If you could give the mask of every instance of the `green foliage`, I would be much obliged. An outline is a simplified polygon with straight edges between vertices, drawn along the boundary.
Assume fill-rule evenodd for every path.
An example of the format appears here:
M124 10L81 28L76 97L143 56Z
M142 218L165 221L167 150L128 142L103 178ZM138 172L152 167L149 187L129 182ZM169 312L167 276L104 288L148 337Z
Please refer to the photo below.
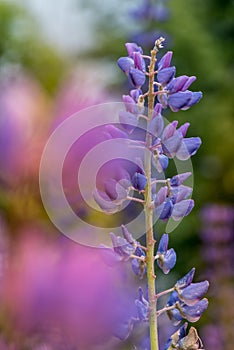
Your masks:
M38 79L40 83L44 86L49 93L53 93L57 86L65 71L65 61L54 48L44 42L38 33L36 23L22 8L6 2L0 2L0 66L3 66L7 64L19 65L24 69L28 71Z

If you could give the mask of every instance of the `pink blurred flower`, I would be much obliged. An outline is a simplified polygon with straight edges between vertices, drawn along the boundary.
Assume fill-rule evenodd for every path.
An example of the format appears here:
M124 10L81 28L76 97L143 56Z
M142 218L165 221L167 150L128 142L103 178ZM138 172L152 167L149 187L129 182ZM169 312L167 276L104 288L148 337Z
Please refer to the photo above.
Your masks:
M134 296L125 265L119 264L113 267L108 267L103 260L101 249L82 246L63 238L59 241L51 241L31 232L19 241L9 262L9 268L3 279L0 299L5 311L5 315L15 331L23 336L31 336L40 335L40 339L53 345L62 343L68 345L91 349L94 344L105 343L115 335L126 337L128 332L128 324L133 312Z
M41 152L42 138L44 131L46 117L48 117L48 101L39 85L30 77L26 74L20 73L18 75L7 79L0 84L0 150L1 154L0 161L0 178L8 183L19 178L23 175L29 174L37 172Z

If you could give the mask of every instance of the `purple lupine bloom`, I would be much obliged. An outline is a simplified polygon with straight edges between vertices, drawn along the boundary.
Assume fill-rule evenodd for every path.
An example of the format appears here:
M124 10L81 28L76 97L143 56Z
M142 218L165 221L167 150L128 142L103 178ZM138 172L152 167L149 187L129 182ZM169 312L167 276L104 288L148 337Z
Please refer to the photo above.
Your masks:
M128 230L125 225L121 225L122 232L123 236L127 242L136 247L138 243L137 242L133 237L131 233Z
M171 62L173 53L172 51L168 51L167 53L163 55L163 56L158 62L157 67L158 65L158 70L159 70L170 67Z
M137 127L138 123L138 115L143 112L143 108L139 107L138 105L138 101L139 97L142 93L143 92L139 89L135 89L130 91L130 95L123 95L122 97L126 110L121 110L119 113L119 119L120 123L126 131L130 134L131 134L133 130Z
M179 295L180 300L184 302L187 305L192 306L198 302L203 296L208 291L209 283L208 281L201 281L203 282L196 283L192 283L188 286L184 288L181 290L177 289L177 291Z
M173 204L170 198L166 198L165 202L164 202L157 207L155 212L157 217L162 220L166 220L170 218L172 214L173 208Z
M153 136L157 138L158 137L162 134L164 126L164 122L163 118L161 114L162 106L161 104L157 103L154 109L153 117L149 123L148 126L147 131Z
M168 244L169 238L168 234L163 234L159 242L157 253L156 252L157 262L158 266L161 268L164 274L168 274L173 267L175 266L176 260L176 254L173 248L169 249L168 248Z
M138 44L132 43L126 43L125 45L129 56L127 57L123 57L119 58L117 62L119 66L128 77L128 79L131 85L137 89L140 89L141 86L144 85L146 77L145 74L145 70L146 68L144 60L142 56L143 52L142 48L137 45Z
M149 307L149 303L148 302L144 297L142 288L140 286L139 291L139 298L135 300L135 304L137 311L137 315L140 321L144 321L148 320Z
M190 328L188 333L186 336L186 331L188 324L186 321L174 334L173 333L167 342L165 347L164 350L169 350L175 348L183 350L195 350L195 349L199 350L203 349L203 345L198 335L197 330L193 327Z
M187 198L191 195L193 189L187 186L181 185L177 187L172 187L170 191L171 195L171 197L173 204L174 204L183 200Z
M191 187L181 185L177 187L172 187L170 191L170 195L168 197L168 190L167 186L162 187L155 196L154 201L155 209L156 207L155 213L158 218L162 220L166 220L171 217L175 220L179 220L183 217L188 215L194 207L194 201L191 199L187 199L190 195L192 191Z
M178 325L184 318L190 322L197 322L201 316L208 306L208 301L205 297L201 300L200 300L193 305L191 306L186 304L180 300L178 293L175 290L171 295L168 301L167 306L171 306L175 305L175 308L167 311L168 316L172 322L174 326Z
M183 324L175 333L171 335L166 344L164 350L168 350L171 349L172 345L174 347L176 347L178 342L179 341L186 336L186 331L188 323L187 322Z
M187 173L183 173L173 176L170 180L171 187L172 186L180 186L186 179L192 175L192 173L190 172L185 172Z
M186 304L180 304L180 312L183 317L184 318L193 323L198 321L200 318L203 312L207 309L208 305L208 300L205 298L202 299L192 306L190 306Z
M177 129L178 121L174 121L168 124L164 129L162 128L163 122L160 118L160 114L153 119L149 125L149 129L150 133L154 136L153 132L157 136L153 138L153 144L151 148L154 153L153 160L156 168L159 172L164 171L168 164L168 160L164 157L171 158L177 157L180 160L186 160L196 153L199 148L201 144L201 140L199 137L195 137L187 138L185 137L189 124L187 123L184 124ZM161 134L158 132L161 131Z
M127 111L120 111L119 114L119 121L120 123L126 131L127 131L130 135L137 126L138 124L138 121L135 114L132 113Z
M141 278L145 275L146 271L146 266L144 262L139 260L140 259L134 258L133 258L131 263L132 269L135 274ZM134 254L137 256L141 257L145 257L145 253L138 245L137 247Z
M179 288L177 289L182 289L190 285L192 282L195 272L195 268L192 268L187 274L177 281L175 285L176 289Z
M164 68L160 70L159 71L157 75L157 79L159 83L163 86L167 86L174 77L176 72L176 69L173 65L172 67Z
M141 71L144 72L146 71L146 65L144 60L140 52L134 52L133 55L134 64L135 68L136 68Z
M117 203L109 197L107 193L106 192L95 189L93 192L93 197L96 202L100 207L103 210L108 214L112 214L118 211L120 207L121 204L118 202Z
M135 43L126 43L125 46L127 50L129 57L132 58L134 57L134 53L136 52L140 52L138 53L143 54L143 52L142 48Z
M124 259L122 260L128 260L130 256L134 253L135 249L135 247L131 244L124 238L119 236L117 236L113 233L110 233L111 238L113 246L114 251L118 254Z
M194 200L190 199L187 199L183 200L179 201L181 202L176 202L173 207L172 214L172 218L177 221L181 219L181 218L186 216L189 215L192 210L194 206Z
M134 67L134 60L132 58L128 57L122 57L118 59L117 63L119 67L124 73L128 74L130 70L131 67Z
M175 71L175 67L170 67L172 56L172 52L167 52L158 63L158 81L161 85L160 91L165 91L165 93L158 94L158 101L162 104L163 108L169 107L173 112L177 112L181 110L187 110L195 104L199 102L202 97L202 92L193 92L188 89L191 84L196 80L196 77L194 76L189 77L185 75L175 78L174 79Z
M147 183L147 179L145 175L141 173L137 172L133 175L132 180L132 185L135 189L139 191L139 192L144 191Z
M131 67L128 73L128 79L131 85L136 88L140 88L143 84L144 85L146 77L144 72L136 68Z
M169 84L167 86L167 90L170 91L171 94L178 93L176 92L182 91L182 92L186 91L189 87L196 79L196 77L194 76L189 77L189 76L184 75L179 77L178 77L171 80Z

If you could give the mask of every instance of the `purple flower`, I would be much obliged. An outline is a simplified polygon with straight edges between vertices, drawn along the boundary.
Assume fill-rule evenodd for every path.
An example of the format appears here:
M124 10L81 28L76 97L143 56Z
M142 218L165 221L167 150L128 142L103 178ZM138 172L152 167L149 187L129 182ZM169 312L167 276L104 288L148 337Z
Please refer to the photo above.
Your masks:
M138 119L137 121L136 115L133 114L129 112L125 111L120 111L119 114L119 120L124 129L129 133L130 133L136 128L138 124Z
M140 70L136 68L131 67L129 71L128 76L129 81L133 87L138 88L139 88L143 85L144 85L146 77L144 73Z
M166 201L167 196L168 192L168 187L166 186L162 187L161 187L157 194L155 196L154 203L156 207L160 205L161 204Z
M146 266L145 262L140 260L136 258L133 258L131 264L133 272L139 277L142 279L146 272ZM145 257L145 253L138 245L137 247L134 254L139 257Z
M180 91L186 91L189 87L196 79L196 77L194 76L189 77L185 75L178 77L171 80L169 84L167 85L166 89L172 94L176 93Z
M168 301L167 306L169 307L174 306L176 307L167 311L168 316L174 325L178 325L182 320L183 318L189 321L190 322L197 322L201 316L208 306L208 301L205 297L201 300L200 300L193 305L188 305L181 301L177 292L175 290L171 295Z
M135 68L136 68L141 71L144 72L146 71L146 67L145 62L143 58L141 53L139 52L134 52L133 55L134 64Z
M113 246L114 251L121 256L124 260L128 260L130 256L134 253L135 249L135 247L131 244L124 238L119 236L115 236L115 234L111 232L110 234Z
M128 57L122 57L118 59L117 63L119 67L124 73L128 74L130 70L131 67L134 67L134 60L132 58Z
M138 44L132 43L126 43L126 47L128 52L129 57L123 57L119 58L117 62L119 66L128 77L128 79L131 85L137 89L139 89L145 82L146 77L145 76L146 65L142 56L143 52L142 48L137 45Z
M163 118L161 114L162 105L158 103L156 105L154 109L154 113L153 117L149 123L148 126L147 131L153 136L157 138L158 137L162 134L164 126L164 122Z
M177 289L178 294L181 301L182 301L187 305L191 306L195 304L202 298L204 294L208 291L209 283L208 281L201 281L203 282L196 283L192 283L188 286L180 290L181 289Z
M169 164L169 160L167 156L163 154L157 154L153 156L153 164L158 172L160 173L167 169L167 168Z
M188 109L195 104L199 102L202 97L202 93L200 92L192 92L188 90L186 91L180 91L176 93L169 95L167 101L169 107L170 107L173 112L177 112L180 110L186 110Z
M187 173L183 173L173 176L170 180L171 187L172 186L180 186L188 177L192 175L192 173L190 172L185 172Z
M186 305L188 304L183 304L179 306L179 310L183 318L187 319L190 322L197 322L200 318L203 312L207 309L208 305L208 300L205 298L202 299L192 306Z
M135 304L137 311L137 315L140 321L147 321L148 319L149 308L149 304L147 300L145 299L143 295L143 291L142 288L139 288L139 298L135 300Z
M112 214L118 211L119 207L115 202L111 200L109 196L104 192L96 189L96 190L93 191L93 197L96 202L100 207L100 208L108 214Z
M132 181L132 185L135 189L139 191L139 192L144 191L147 183L147 179L145 175L141 173L137 172L133 175Z
M135 52L140 52L138 53L143 54L143 52L142 48L135 43L126 43L125 46L127 50L128 54L130 58L133 58Z
M159 158L162 154L169 158L173 158L176 157L181 160L187 160L191 156L195 154L199 148L201 144L201 139L198 137L185 138L186 133L189 126L187 122L177 129L178 121L174 121L170 123L162 130L162 121L160 120L160 116L155 116L149 124L149 131L153 134L154 133L158 136L153 139L153 145L151 148L154 153L153 160L154 158L156 169L160 172L166 168L168 164L166 158ZM159 133L161 130L161 134Z
M194 201L191 199L187 199L192 192L191 187L181 185L177 187L172 187L170 190L170 195L168 194L168 190L167 186L162 187L155 196L154 201L155 209L156 207L155 213L158 218L162 220L166 220L172 217L175 221L179 220L183 217L188 215L194 207Z
M197 330L193 327L190 328L188 333L186 336L186 331L188 324L189 323L184 323L175 333L171 335L171 336L167 342L165 347L164 350L176 349L187 350L195 350L195 349L199 350L203 349L203 346L201 340L198 335Z
M190 138L185 138L183 139L179 148L176 154L177 158L181 160L185 160L189 159L193 154L194 156L201 145L202 142L200 138L198 137L192 137Z
M134 10L130 12L130 14L134 19L141 20L149 21L153 20L158 22L167 20L169 16L169 10L162 2L154 4L149 0L143 0L143 3Z
M177 221L186 216L191 212L194 206L194 201L191 199L186 199L184 200L179 201L181 202L176 202L174 206L173 207L172 213L171 215L173 219Z
M160 205L157 207L155 212L157 217L162 220L166 220L170 218L172 214L173 208L173 204L170 198L166 198L165 202L164 202Z
M187 186L181 185L177 187L172 187L170 191L171 195L170 197L171 197L173 204L174 204L188 198L191 194L193 189Z
M202 92L193 92L188 90L189 86L196 80L196 77L194 76L189 77L185 75L175 78L174 79L176 68L170 66L172 56L172 52L167 52L158 63L158 76L157 74L158 81L161 85L160 91L165 91L165 93L158 94L158 99L164 108L170 107L173 112L177 112L181 110L187 110L195 104L199 102L202 97Z
M121 225L122 232L123 236L127 242L135 246L137 245L137 243L135 239L134 239L132 235L128 230L125 225Z
M185 337L186 333L186 331L188 323L184 323L175 333L171 335L171 336L168 340L165 346L164 350L169 350L173 347L177 348L176 347L181 339Z
M192 268L188 273L176 282L175 287L179 289L182 289L190 285L192 282L195 272L195 268Z
M173 53L172 51L168 51L160 60L158 63L158 68L159 70L170 67L172 57Z
M168 243L169 237L168 239L168 234L163 234L160 240L158 247L157 254L156 252L157 262L158 266L161 268L164 274L168 274L173 267L175 266L176 260L176 254L173 248L172 248L168 250Z
M160 70L159 71L157 75L157 79L159 83L163 86L166 86L174 77L176 72L176 68L174 66L172 67L164 68Z

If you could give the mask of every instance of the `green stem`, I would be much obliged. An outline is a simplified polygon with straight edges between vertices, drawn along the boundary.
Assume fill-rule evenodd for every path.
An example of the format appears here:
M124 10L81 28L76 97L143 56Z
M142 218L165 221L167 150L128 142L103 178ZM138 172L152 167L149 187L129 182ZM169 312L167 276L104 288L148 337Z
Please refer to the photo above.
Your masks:
M147 178L147 185L145 193L145 211L146 233L147 255L146 253L147 275L148 290L149 308L149 318L150 336L151 350L159 350L158 340L157 317L157 298L155 297L156 293L155 280L156 277L154 267L155 262L154 251L155 242L153 228L153 210L152 206L151 183L151 155L149 151L146 151L145 156L145 174ZM154 48L151 52L151 58L149 68L149 79L148 102L148 123L152 119L153 115L155 97L154 88L154 79L155 71L156 55L158 50L157 43ZM150 149L152 145L152 138L151 134L147 133L146 136L146 149Z

